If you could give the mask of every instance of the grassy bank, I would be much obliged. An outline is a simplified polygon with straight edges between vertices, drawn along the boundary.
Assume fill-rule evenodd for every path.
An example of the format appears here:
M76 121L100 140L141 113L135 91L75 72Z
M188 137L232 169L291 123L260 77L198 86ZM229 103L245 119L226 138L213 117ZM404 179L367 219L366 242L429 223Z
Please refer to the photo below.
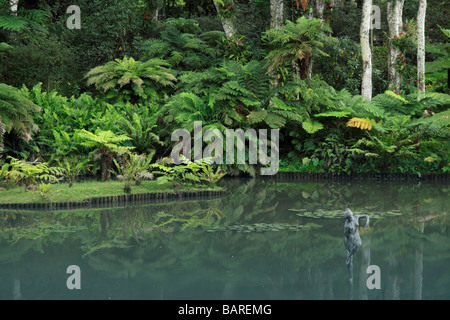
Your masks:
M119 181L109 181L105 182L95 181L87 181L74 184L70 189L67 183L52 184L49 192L45 195L48 201L53 202L80 201L94 197L113 196L124 195L124 183ZM12 189L0 191L0 203L33 203L44 202L42 194L37 190L26 191L24 187L17 187ZM140 186L132 186L132 193L168 192L175 192L176 190L171 183L160 183L156 181L143 181ZM187 186L181 186L181 190L197 191L200 190L221 190L221 188L213 186Z

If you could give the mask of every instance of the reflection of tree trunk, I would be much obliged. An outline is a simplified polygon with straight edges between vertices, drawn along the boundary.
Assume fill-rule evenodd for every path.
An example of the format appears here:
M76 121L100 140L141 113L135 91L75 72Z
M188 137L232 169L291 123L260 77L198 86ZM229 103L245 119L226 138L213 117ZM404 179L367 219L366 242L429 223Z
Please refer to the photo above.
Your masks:
M366 247L370 244L370 241L366 241L365 246L362 251L362 261L360 271L360 299L368 300L368 296L367 279L368 275L367 274L367 269L370 264L370 247Z
M393 253L390 249L389 253L389 257L388 268L389 269L388 274L389 279L386 282L389 287L386 293L388 293L387 294L386 298L390 300L399 300L400 294L400 289L398 284L397 277L395 274L394 268L396 267L397 263L397 262L394 256L393 258Z
M112 223L111 216L109 211L101 211L100 214L99 221L100 219L101 235L102 237L106 236L108 228L107 227L107 223L108 221L108 226L110 230L112 226Z
M354 295L353 282L348 282L349 288L349 293L348 291L349 299L349 300L353 300L354 299Z
M22 295L20 285L20 280L18 279L14 279L13 286L13 298L14 300L18 300L22 299Z
M232 278L234 278L233 274L231 270L228 270L226 275L224 287L222 292L221 299L226 300L232 299L235 290L234 290L236 286L235 286L234 282L236 282L236 280Z
M314 298L320 300L324 300L324 290L323 283L324 277L320 268L316 267L315 271L314 278L315 287L317 291L317 296L314 296Z
M415 253L415 286L414 299L417 300L422 300L422 294L423 272L423 244L421 243ZM424 223L422 223L422 228L419 230L422 234L424 230Z
M101 212L100 215L99 220L100 218L101 235L102 237L106 236L107 231L106 226L106 218L104 212Z
M422 300L422 292L423 272L423 245L422 243L417 251L416 249L415 260L415 290L414 299L417 300Z

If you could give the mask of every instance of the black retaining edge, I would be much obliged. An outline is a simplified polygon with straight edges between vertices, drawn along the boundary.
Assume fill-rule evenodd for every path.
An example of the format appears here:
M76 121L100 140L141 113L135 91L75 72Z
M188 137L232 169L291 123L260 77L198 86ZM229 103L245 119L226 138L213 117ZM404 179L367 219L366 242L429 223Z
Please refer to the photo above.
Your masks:
M102 208L113 207L123 205L134 205L146 203L161 202L167 202L176 199L188 198L192 199L201 198L216 198L225 196L226 192L225 190L206 190L202 191L191 191L169 192L163 192L141 193L126 195L110 196L89 198L83 201L71 202L58 202L36 203L0 203L0 209L15 210L68 210L86 208Z
M434 174L425 174L421 175L401 173L373 173L349 174L351 175L343 174L319 173L289 172L279 172L274 175L257 175L256 178L274 180L291 180L314 181L346 181L351 180L382 181L450 181L450 173Z

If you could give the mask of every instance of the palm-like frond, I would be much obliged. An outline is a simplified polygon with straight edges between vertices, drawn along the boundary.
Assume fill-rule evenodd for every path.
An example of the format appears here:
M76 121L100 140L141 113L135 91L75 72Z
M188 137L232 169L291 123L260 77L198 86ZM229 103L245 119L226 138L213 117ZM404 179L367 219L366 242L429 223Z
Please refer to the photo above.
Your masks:
M93 133L83 129L78 132L78 136L84 140L83 145L92 148L100 148L105 147L109 149L114 151L118 150L118 145L123 142L132 139L124 134L120 135L117 135L113 132L109 130L105 131L99 130Z
M42 26L51 19L49 12L41 10L36 9L26 10L22 9L17 12L17 15L13 15L7 14L0 15L0 29L3 29L11 31L22 31L28 28L33 28L39 31L46 32L46 29Z
M158 39L149 39L144 41L140 49L142 53L143 58L149 59L154 58L159 58L167 60L173 67L183 71L192 70L199 70L204 69L212 64L219 55L217 48L217 41L212 41L218 34L213 32L202 34L197 22L190 19L179 18L175 19L167 19L162 25L162 30Z
M177 79L169 68L170 64L164 60L156 58L144 62L133 60L135 59L125 57L122 60L118 59L109 62L102 66L95 67L86 74L87 82L88 85L95 85L97 89L102 90L105 92L113 90L120 90L125 87L130 87L134 95L138 97L146 98L146 88L155 89L159 87L173 87Z
M297 60L302 60L309 54L316 54L327 55L320 49L324 46L322 42L327 38L324 32L331 32L330 27L323 23L322 19L314 19L310 20L302 16L295 22L287 20L285 26L279 28L267 30L264 34L263 39L269 47L270 51L267 56L269 63L269 71L276 69L285 63Z
M41 108L22 95L22 93L17 89L11 86L4 84L0 84L0 150L3 150L3 137L5 133L9 133L14 130L24 141L30 141L33 131L37 131L38 129L33 120L33 113L41 111Z

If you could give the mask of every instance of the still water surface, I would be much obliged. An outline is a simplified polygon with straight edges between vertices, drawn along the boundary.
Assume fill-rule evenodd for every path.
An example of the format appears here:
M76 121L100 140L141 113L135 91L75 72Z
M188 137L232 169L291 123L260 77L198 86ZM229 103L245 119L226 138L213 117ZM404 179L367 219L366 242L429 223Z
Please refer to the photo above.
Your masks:
M222 183L228 190L225 198L143 204L121 208L42 212L24 211L0 212L0 299L275 299L450 299L449 185L443 183L345 182L308 183L253 180L227 180ZM349 282L343 241L344 211L346 204L357 214L367 214L371 217L369 230L360 229L362 245L353 258L353 283ZM81 290L68 290L66 281L70 275L65 272L69 265L78 265L81 271ZM377 265L380 269L380 289L367 289L368 265Z

